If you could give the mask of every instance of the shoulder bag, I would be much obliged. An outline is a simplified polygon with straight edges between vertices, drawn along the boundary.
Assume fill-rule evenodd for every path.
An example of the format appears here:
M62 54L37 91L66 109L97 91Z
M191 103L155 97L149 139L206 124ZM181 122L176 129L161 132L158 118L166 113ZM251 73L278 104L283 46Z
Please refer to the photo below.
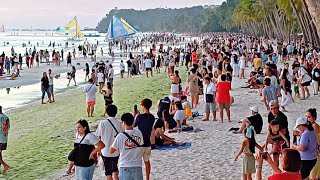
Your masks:
M78 146L74 147L74 149L69 153L68 158L69 161L75 161L76 152L80 145L82 141L83 141L87 134L86 133L79 143Z
M112 122L108 119L107 119L112 126L116 132L116 136L115 137L119 134L118 130L116 129Z

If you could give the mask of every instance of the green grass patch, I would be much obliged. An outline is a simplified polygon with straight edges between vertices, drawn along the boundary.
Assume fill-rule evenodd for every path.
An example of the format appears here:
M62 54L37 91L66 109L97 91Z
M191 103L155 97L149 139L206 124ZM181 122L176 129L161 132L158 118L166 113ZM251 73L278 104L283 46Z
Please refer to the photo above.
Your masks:
M81 118L85 118L90 122L92 126L102 119L102 115L104 111L104 101L102 95L97 94L97 104L94 116L96 117L87 118L86 111L85 95L82 88L78 88L64 93L56 98L56 102L52 104L40 105L40 101L14 110L9 112L8 115L11 121L11 128L9 132L9 137L8 150L4 152L4 159L12 168L7 172L6 179L36 179L45 177L49 174L68 166L67 154L71 151L75 133L75 123ZM144 75L137 76L129 79L122 79L116 78L114 86L114 104L118 106L119 111L118 116L125 112L132 112L135 104L139 105L142 98L150 98L153 102L153 111L155 111L156 102L161 98L165 97L170 91L170 87L171 83L166 74L163 72L147 79ZM186 73L181 73L183 82L186 80ZM181 67L181 72L185 70Z

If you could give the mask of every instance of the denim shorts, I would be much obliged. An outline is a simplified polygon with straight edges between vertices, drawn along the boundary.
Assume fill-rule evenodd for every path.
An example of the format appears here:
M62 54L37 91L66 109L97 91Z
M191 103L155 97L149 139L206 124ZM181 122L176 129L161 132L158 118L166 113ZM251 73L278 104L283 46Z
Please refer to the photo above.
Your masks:
M76 180L92 180L93 178L93 176L95 168L95 164L89 167L87 167L75 166L75 170Z
M143 180L142 167L120 167L119 175L119 179L122 180Z

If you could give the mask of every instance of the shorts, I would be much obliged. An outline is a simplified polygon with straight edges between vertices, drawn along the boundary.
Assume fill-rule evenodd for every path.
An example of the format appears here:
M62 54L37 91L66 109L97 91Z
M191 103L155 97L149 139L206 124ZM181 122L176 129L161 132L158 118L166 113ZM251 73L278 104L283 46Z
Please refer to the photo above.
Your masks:
M112 84L113 84L113 78L109 78L108 81L109 82Z
M123 70L122 70L120 71L122 75L125 71Z
M127 179L134 180L143 180L143 178L142 167L120 167L119 170L119 179L122 180L129 180Z
M229 110L227 109L230 109L230 103L219 103L219 107L221 110L225 109Z
M114 172L118 172L118 166L117 168L119 156L117 157L107 157L101 156L104 163L105 173L106 176L112 175Z
M100 85L103 85L105 83L103 82L99 82Z
M155 138L155 144L158 146L163 146L163 145L165 141L166 140L164 140L160 138Z
M146 71L152 71L152 68L146 68Z
M302 86L310 86L311 82L312 81L307 81L309 82L305 82L300 85Z
M7 143L0 143L0 151L6 150L7 148Z
M131 72L132 71L132 67L128 67L128 72Z
M142 151L141 150L143 160L146 162L148 162L150 158L151 154L151 147L141 147Z
M216 111L216 103L207 103L206 101L205 106L205 112L208 113Z
M53 85L51 85L50 84L49 89L52 94L54 92L54 88Z
M302 165L300 173L301 172L302 179L307 179L305 178L309 177L309 175L311 171L315 165L317 161L317 159L313 159L315 160L302 160Z
M94 101L90 101L86 103L88 104L86 105L91 106L93 106L97 103Z

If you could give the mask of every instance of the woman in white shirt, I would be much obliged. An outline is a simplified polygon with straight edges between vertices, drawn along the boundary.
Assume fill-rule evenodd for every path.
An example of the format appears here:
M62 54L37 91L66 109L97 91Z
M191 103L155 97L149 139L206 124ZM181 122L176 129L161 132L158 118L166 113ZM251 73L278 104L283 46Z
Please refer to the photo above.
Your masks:
M245 74L244 70L246 65L246 58L245 54L241 54L243 55L240 57L239 65L240 69L240 79L245 79L244 73Z
M102 90L104 86L105 82L104 74L102 70L99 70L98 74L97 75L98 82L99 86L99 92L101 93Z

